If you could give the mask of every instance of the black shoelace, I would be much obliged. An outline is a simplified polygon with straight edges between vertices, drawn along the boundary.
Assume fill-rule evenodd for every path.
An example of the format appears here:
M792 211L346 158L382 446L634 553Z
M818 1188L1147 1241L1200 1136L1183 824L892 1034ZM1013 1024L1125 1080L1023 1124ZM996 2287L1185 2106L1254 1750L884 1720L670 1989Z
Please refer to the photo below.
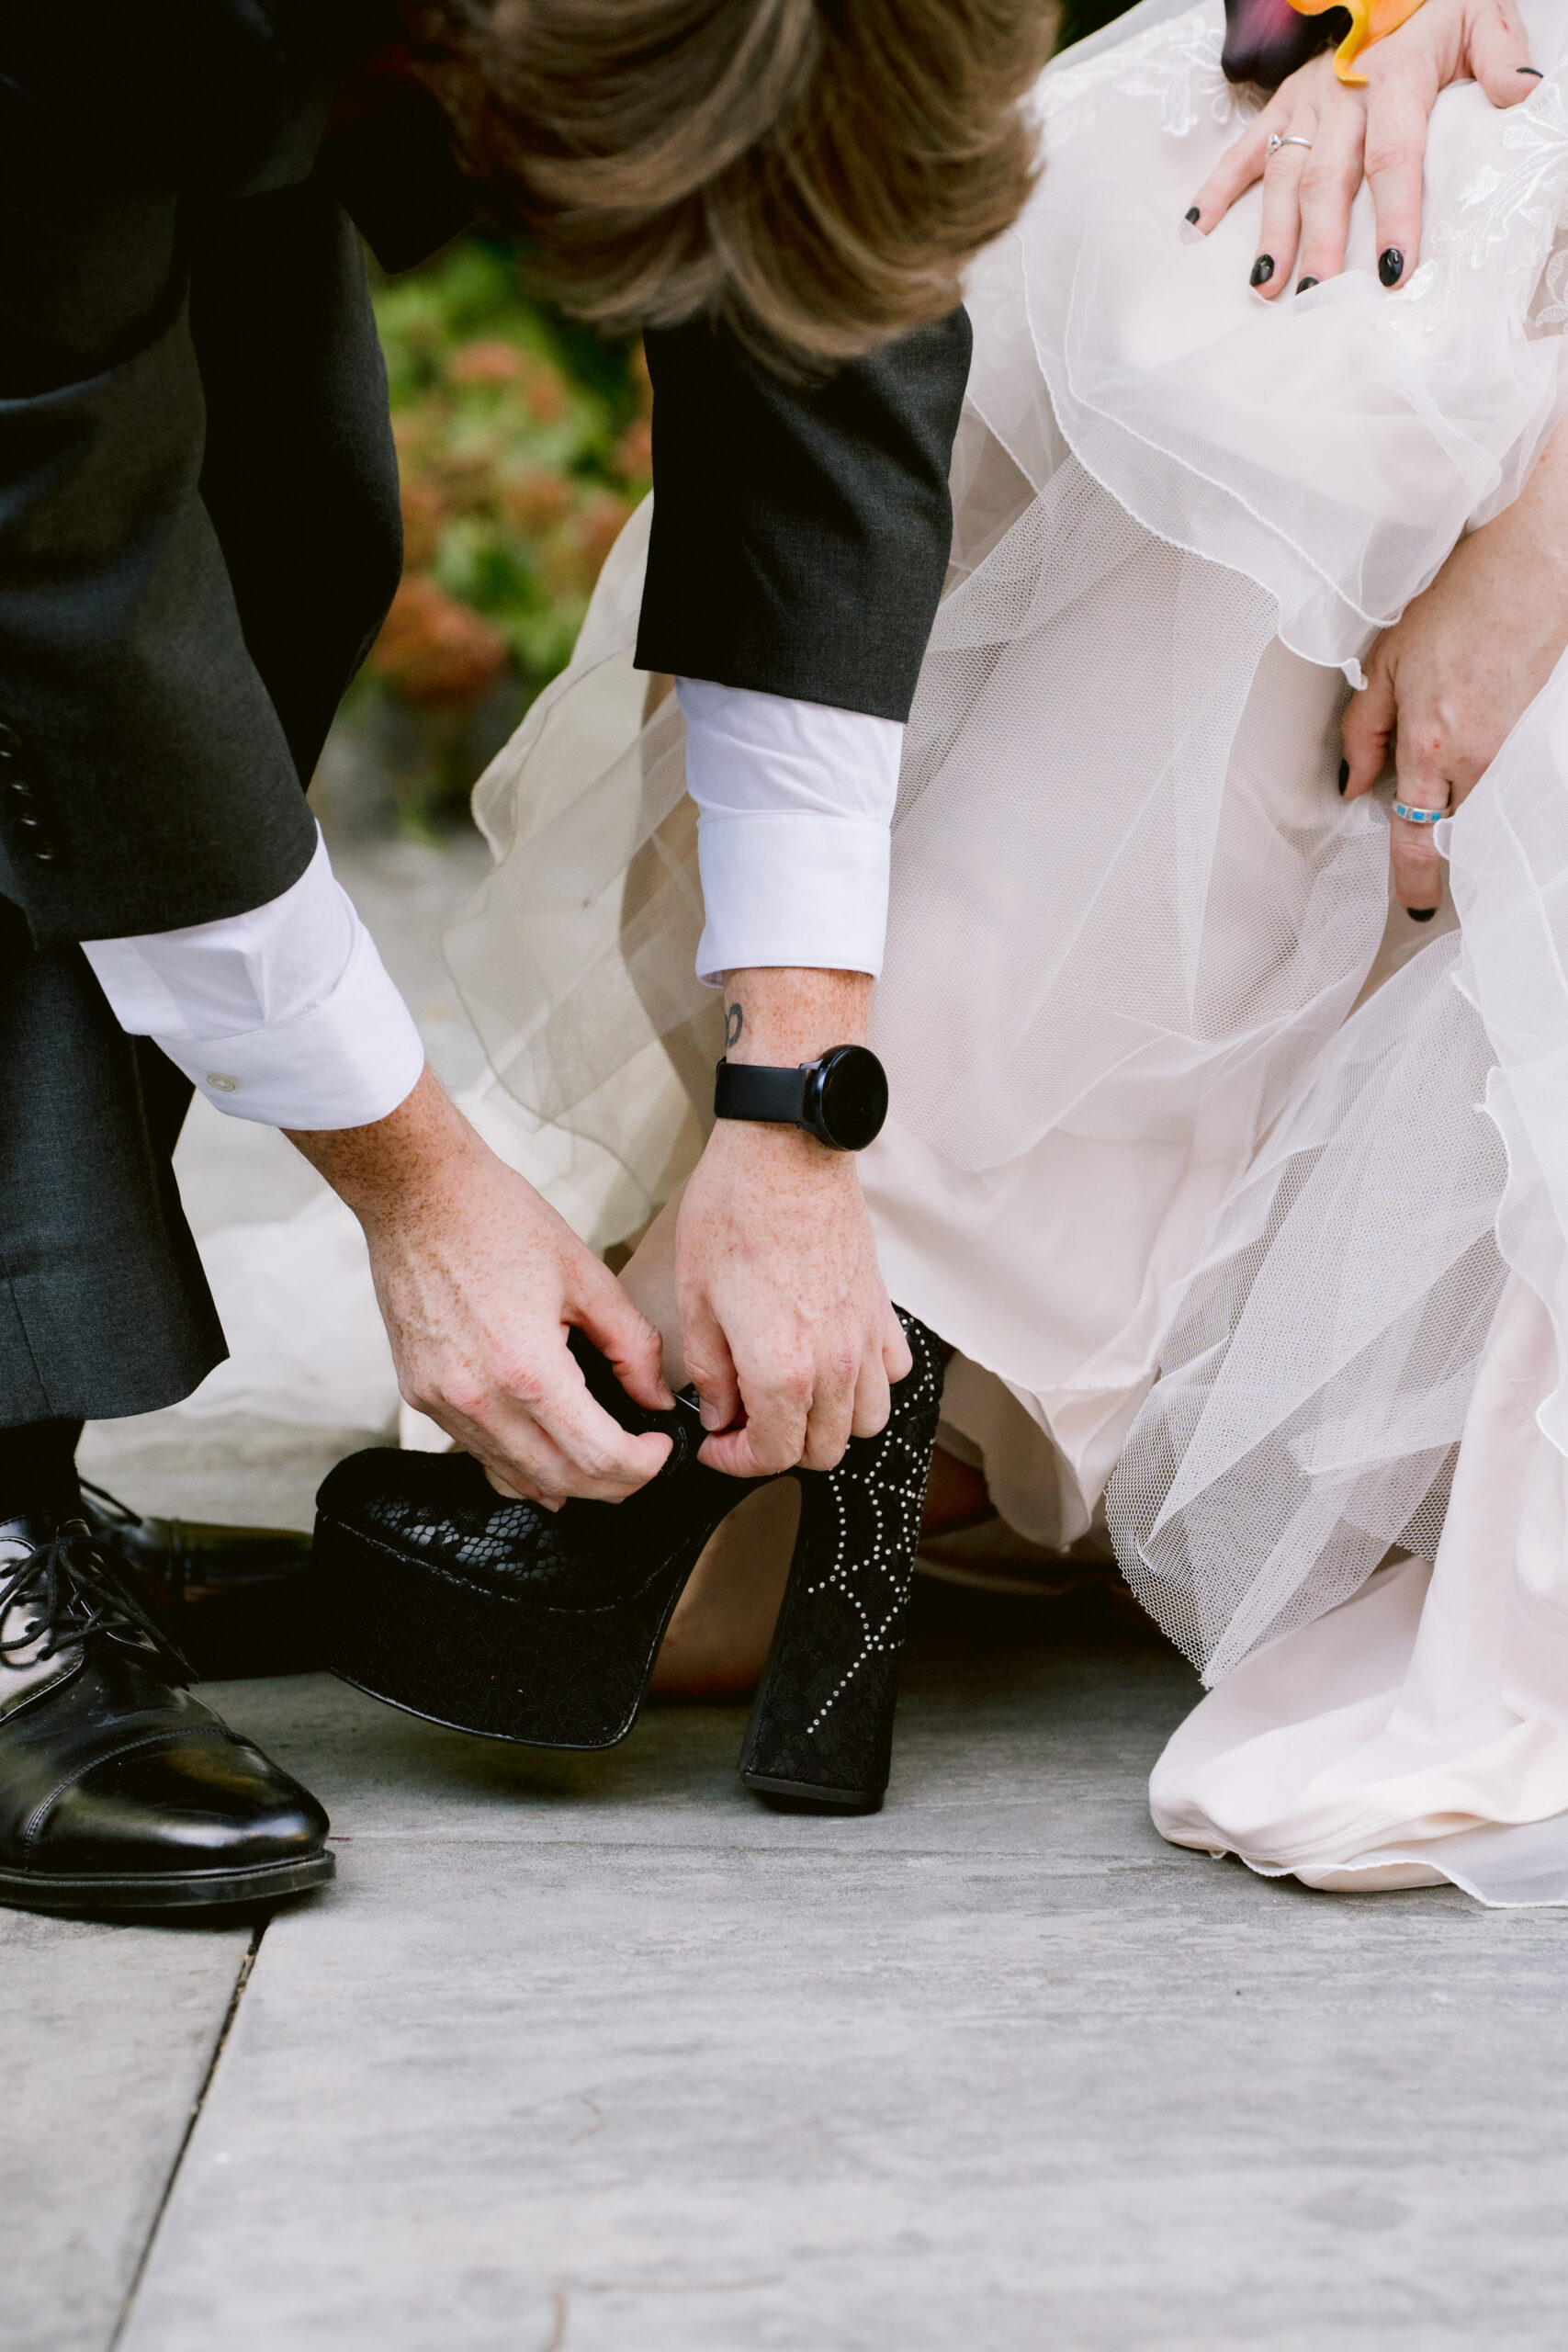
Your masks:
M0 1640L0 1663L15 1653L30 1650L40 1662L98 1634L128 1635L140 1644L151 1641L164 1665L173 1668L182 1679L194 1679L187 1661L118 1572L105 1559L91 1533L79 1522L66 1522L49 1543L23 1560L0 1568L0 1626L17 1604L30 1607L34 1612L22 1632Z
M139 1515L107 1489L90 1479L80 1477L79 1484L83 1494L91 1498L103 1516L117 1529L141 1526Z

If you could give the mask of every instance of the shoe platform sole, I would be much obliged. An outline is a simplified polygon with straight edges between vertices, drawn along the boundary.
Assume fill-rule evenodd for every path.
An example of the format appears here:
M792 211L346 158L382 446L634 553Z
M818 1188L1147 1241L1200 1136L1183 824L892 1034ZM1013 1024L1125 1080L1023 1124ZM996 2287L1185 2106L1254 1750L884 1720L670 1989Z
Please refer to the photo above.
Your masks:
M580 1714L558 1700L551 1729L528 1722L502 1667L508 1654L528 1656L528 1636L548 1638L549 1613L461 1584L323 1517L317 1526L316 1559L337 1578L337 1635L329 1662L339 1679L408 1715L468 1736L558 1752L601 1753L626 1737L637 1719L647 1677L685 1579L672 1580L646 1602L636 1664L607 1711L590 1679L581 1690ZM739 1777L753 1792L784 1809L840 1814L874 1814L883 1806L886 1785L869 1789L826 1785L750 1770L742 1762ZM389 1647L385 1629L392 1624L415 1634L413 1643ZM562 1672L559 1679L567 1690L585 1679Z
M630 1724L609 1738L570 1739L548 1739L475 1724L457 1714L438 1713L432 1706L417 1704L408 1697L396 1694L337 1662L328 1666L335 1679L382 1704L422 1722L470 1737L493 1741L500 1744L568 1754L599 1754L620 1743L633 1727Z
M62 1876L0 1869L0 1905L51 1913L149 1913L156 1911L229 1910L268 1904L325 1885L335 1874L335 1858L329 1850L304 1859L228 1871Z
M746 1787L765 1798L779 1802L782 1809L868 1815L882 1810L886 1790L860 1791L830 1787L750 1771L743 1768L740 1776Z
M600 1621L592 1611L551 1609L527 1598L480 1587L385 1544L322 1511L318 1518L314 1552L329 1625L328 1665L340 1679L408 1714L469 1734L539 1748L592 1752L617 1746L634 1726L659 1648L694 1559L670 1560L620 1611L618 1646L602 1656Z

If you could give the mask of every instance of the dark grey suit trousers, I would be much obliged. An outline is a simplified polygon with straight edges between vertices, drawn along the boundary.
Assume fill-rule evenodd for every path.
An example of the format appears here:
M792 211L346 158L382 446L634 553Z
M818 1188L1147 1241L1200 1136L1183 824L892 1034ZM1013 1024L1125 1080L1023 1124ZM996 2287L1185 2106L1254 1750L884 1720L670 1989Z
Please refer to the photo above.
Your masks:
M130 1038L118 1028L81 948L71 942L34 946L22 912L0 900L0 1428L54 1419L113 1418L160 1408L187 1395L227 1351L175 1185L169 1159L192 1092L189 1081L148 1040Z

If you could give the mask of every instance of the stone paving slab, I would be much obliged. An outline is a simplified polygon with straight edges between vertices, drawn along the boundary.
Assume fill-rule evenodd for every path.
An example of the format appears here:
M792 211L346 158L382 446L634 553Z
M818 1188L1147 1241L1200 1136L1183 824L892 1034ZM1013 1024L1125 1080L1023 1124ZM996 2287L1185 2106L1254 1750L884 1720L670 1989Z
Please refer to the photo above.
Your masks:
M1564 2165L1552 2092L1567 2054L1555 1933L1541 1918L1490 1919L1442 1894L1388 1904L1312 1901L1184 1859L1066 1872L1041 1857L469 1844L377 1843L351 1894L272 1928L140 2298L124 2352L378 2350L389 2352L737 2352L749 2345L862 2352L1069 2347L1540 2345L1558 2342L1568 2261L1561 2224Z
M104 2352L117 2324L211 2059L252 1939L249 1928L189 1930L73 1922L0 1910L0 2340L13 2352Z
M334 1805L342 1836L338 1886L271 1926L149 2266L123 2352L1380 2352L1556 2346L1568 2278L1561 2094L1568 2047L1560 1915L1487 1913L1449 1890L1367 1899L1314 1895L1164 1847L1146 1825L1143 1779L1191 1682L1166 1651L1112 1628L994 1620L979 1633L924 1604L888 1811L860 1823L769 1815L730 1786L739 1710L660 1710L612 1758L529 1759L411 1723L321 1680L231 1687L224 1701Z

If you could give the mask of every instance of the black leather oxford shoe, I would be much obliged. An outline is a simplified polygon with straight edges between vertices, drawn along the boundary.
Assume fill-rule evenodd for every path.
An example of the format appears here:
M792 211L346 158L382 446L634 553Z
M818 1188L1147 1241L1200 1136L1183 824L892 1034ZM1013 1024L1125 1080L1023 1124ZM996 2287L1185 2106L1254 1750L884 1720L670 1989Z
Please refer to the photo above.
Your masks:
M310 1793L187 1692L188 1668L84 1522L36 1516L0 1521L0 1904L37 1910L137 1913L259 1904L303 1892L333 1877L326 1815Z
M83 1517L114 1566L130 1572L132 1587L202 1680L307 1672L325 1664L315 1608L307 1605L311 1539L294 1531L232 1527L181 1520L141 1517L101 1487L83 1480Z

